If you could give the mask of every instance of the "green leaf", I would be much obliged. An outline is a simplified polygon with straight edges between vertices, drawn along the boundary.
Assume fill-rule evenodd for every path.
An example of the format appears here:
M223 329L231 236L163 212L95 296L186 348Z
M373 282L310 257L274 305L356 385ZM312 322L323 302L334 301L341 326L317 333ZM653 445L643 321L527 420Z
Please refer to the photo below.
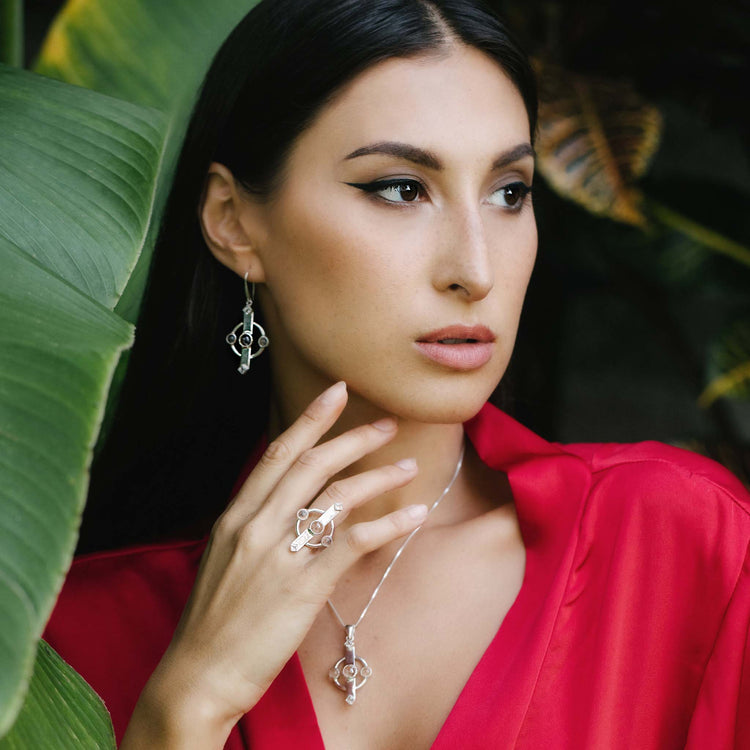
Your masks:
M0 235L12 240L22 237L26 252L55 274L110 309L117 303L147 236L155 190L155 177L163 147L165 123L162 117L120 101L16 71L0 68L3 104L0 110L0 158L4 174L0 190Z
M43 748L47 750L106 750L115 747L115 737L109 715L101 700L82 678L58 656L54 650L44 641L40 641L35 667L27 699L19 716L11 731L0 742L0 750L28 750L32 748Z
M0 63L19 67L23 65L24 51L23 26L23 0L0 0Z
M709 372L710 382L699 399L700 406L707 407L718 398L726 396L750 401L750 319L736 321L730 328L712 347L709 356Z
M657 109L643 100L629 83L577 75L552 65L538 63L541 82L538 139L536 145L539 169L554 190L564 197L577 202L593 213L631 224L642 225L646 223L640 209L640 196L634 185L647 169L658 146L662 128L662 119Z
M132 323L136 318L159 223L194 96L220 42L254 3L237 0L152 2L128 0L76 0L67 4L54 26L37 66L38 71L140 104L157 105L165 114L23 72L0 68L0 262L4 271L0 283L0 568L0 736L7 732L21 705L32 667L35 647L70 562L88 482L88 470L116 364L122 351L132 343Z
M132 0L70 0L53 23L35 67L36 71L50 77L87 87L125 100L158 108L169 115L172 133L161 169L154 210L155 216L160 216L196 93L211 62L222 41L258 0ZM116 310L125 319L135 322L145 286L152 250L158 230L158 221L154 221L144 246L142 254Z
M0 268L0 473L0 736L7 732L20 708L31 672L38 642L72 557L88 482L88 470L113 372L121 352L132 344L133 328L110 309L116 302L147 236L153 207L154 184L163 152L166 124L159 113L14 69L0 66Z

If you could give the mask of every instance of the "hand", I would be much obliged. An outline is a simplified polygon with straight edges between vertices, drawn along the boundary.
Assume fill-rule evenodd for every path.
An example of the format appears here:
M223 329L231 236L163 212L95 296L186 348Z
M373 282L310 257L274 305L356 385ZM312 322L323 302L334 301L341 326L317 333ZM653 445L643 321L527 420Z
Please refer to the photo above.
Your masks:
M316 445L338 419L347 402L345 383L339 383L321 394L286 432L272 442L232 502L214 526L194 587L171 644L142 695L125 739L138 733L132 725L156 719L170 737L179 733L196 742L168 744L177 747L221 747L234 724L257 702L302 641L344 572L360 557L412 531L424 520L428 509L422 505L406 507L369 522L356 524L336 537L332 546L320 552L305 548L293 554L290 549L297 509L307 506L333 475L392 440L398 428L391 418L353 429L321 445ZM417 475L416 467L407 461L404 466L388 465L334 482L311 504L324 510L337 501L345 507L336 519L337 524L353 509L390 490L405 485Z

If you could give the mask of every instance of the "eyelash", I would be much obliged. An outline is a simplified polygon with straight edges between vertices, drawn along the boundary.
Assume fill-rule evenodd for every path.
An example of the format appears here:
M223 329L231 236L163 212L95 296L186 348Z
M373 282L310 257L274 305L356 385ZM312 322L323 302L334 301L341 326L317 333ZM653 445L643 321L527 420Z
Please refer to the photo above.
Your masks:
M352 186L374 195L387 189L403 185L416 186L419 195L424 193L424 187L418 180L396 179L390 180L379 180L368 183L346 183ZM507 207L504 209L514 214L520 211L526 203L526 199L531 193L533 189L533 185L528 185L521 181L516 181L499 187L493 194L505 190L512 188L519 189L521 194L518 202L513 206ZM418 201L392 201L382 196L377 196L382 200L390 204L406 204Z

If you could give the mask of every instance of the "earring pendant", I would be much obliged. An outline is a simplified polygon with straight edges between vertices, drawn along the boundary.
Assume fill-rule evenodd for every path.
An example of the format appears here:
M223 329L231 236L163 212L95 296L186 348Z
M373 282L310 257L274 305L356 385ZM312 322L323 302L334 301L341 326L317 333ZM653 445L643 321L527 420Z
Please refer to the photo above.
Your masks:
M251 360L262 354L270 342L262 326L256 322L253 307L255 284L252 284L252 290L248 290L247 272L244 277L246 302L243 308L243 320L234 327L226 337L226 341L236 355L240 357L239 374L245 374L249 369ZM258 334L257 343L257 348L254 352L252 348L255 341L255 335L256 329Z

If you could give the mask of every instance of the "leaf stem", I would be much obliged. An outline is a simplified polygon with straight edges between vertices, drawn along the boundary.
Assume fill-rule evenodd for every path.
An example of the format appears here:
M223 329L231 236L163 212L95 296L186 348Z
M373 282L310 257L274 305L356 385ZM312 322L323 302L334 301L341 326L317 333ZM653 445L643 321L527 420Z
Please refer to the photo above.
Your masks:
M24 66L24 43L23 0L0 0L0 63L19 68Z
M725 374L714 379L706 388L700 396L698 400L698 405L703 408L710 406L715 400L722 396L727 395L732 391L741 386L743 382L750 381L750 361L742 363Z
M742 264L750 267L750 249L739 243L724 236L713 230L706 227L659 203L649 199L648 205L649 210L659 221L698 242L710 250L727 256Z

